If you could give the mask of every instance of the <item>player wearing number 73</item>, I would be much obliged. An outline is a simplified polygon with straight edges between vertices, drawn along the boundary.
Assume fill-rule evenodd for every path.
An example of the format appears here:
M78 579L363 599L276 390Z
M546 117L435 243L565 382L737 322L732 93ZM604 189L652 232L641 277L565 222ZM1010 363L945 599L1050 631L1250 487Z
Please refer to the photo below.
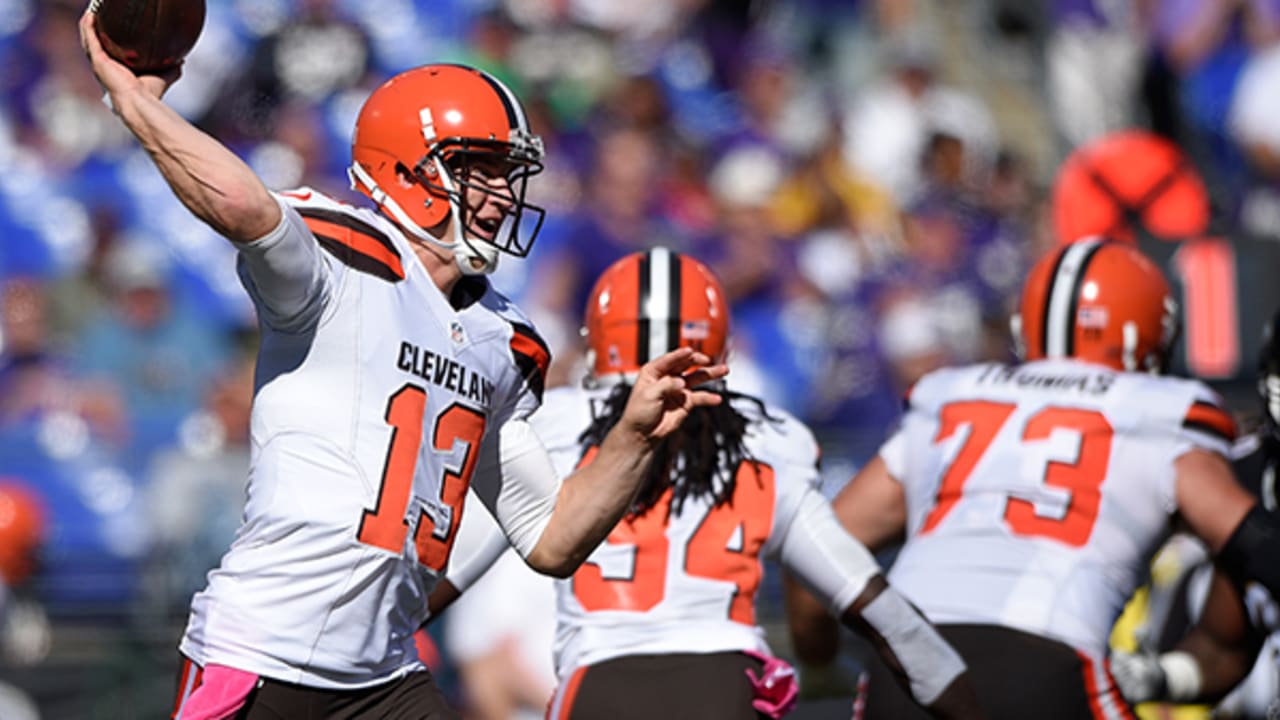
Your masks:
M1218 553L1254 502L1235 480L1226 459L1236 428L1215 394L1199 381L1160 375L1176 330L1175 306L1162 273L1132 245L1091 238L1056 249L1032 268L1013 326L1024 362L1018 365L985 364L939 370L925 376L910 390L902 426L834 500L836 511L848 529L874 549L906 537L888 578L923 611L965 658L985 708L996 718L1132 718L1104 662L1108 634L1124 603L1142 579L1150 557L1177 519ZM871 668L866 718L916 718L879 667Z
M770 656L754 614L764 557L773 556L810 586L836 615L868 637L900 675L904 690L935 717L981 718L959 657L916 610L886 584L870 554L842 530L818 487L818 448L810 431L791 415L719 386L724 403L695 410L682 429L665 440L631 511L571 578L557 582L558 614L555 660L560 683L547 715L554 720L684 718L747 720L784 715L796 699L795 678L788 665ZM591 371L583 386L554 388L531 422L562 474L601 463L600 443L620 419L628 389L645 360L677 346L694 347L716 358L725 354L730 320L723 289L707 267L691 257L659 248L619 259L599 277L589 298L585 324ZM450 584L464 588L495 554L466 547L432 599L435 610ZM490 550L503 550L506 541L496 534Z
M525 421L540 402L548 352L523 315L487 283L501 252L521 258L529 251L542 212L524 201L525 182L542 168L542 146L516 97L497 79L475 68L433 64L402 72L372 92L358 116L353 141L352 182L377 208L354 208L310 190L271 193L240 158L160 102L170 79L137 75L102 52L90 10L80 20L81 43L114 108L186 208L236 244L241 281L255 303L262 333L253 404L251 468L242 523L229 551L195 600L180 648L185 660L173 717L180 719L456 718L416 654L413 635L425 616L427 595L447 565L469 484L528 563L545 574L568 575L605 536L633 499L658 443L699 406L720 403L719 395L690 389L728 372L687 348L656 358L641 370L621 423L601 444L602 462L560 482L545 451Z

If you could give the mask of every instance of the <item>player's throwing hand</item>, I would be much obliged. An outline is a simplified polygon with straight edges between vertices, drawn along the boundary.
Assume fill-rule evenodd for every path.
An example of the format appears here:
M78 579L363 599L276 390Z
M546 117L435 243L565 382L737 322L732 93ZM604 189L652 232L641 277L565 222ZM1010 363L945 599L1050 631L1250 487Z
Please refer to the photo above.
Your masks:
M140 90L156 98L161 98L167 90L181 75L180 66L169 72L162 75L137 75L126 66L108 55L101 43L95 30L97 15L91 9L82 14L79 23L79 30L81 43L96 78L103 88L113 99L120 95Z

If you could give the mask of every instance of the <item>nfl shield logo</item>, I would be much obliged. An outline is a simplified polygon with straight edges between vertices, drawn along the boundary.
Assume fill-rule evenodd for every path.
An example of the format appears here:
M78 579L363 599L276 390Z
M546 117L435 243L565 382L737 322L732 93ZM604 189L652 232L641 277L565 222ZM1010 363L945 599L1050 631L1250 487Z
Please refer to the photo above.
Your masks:
M452 342L456 345L460 345L465 341L465 337L463 327L459 321L455 320L451 323L450 330L450 335Z

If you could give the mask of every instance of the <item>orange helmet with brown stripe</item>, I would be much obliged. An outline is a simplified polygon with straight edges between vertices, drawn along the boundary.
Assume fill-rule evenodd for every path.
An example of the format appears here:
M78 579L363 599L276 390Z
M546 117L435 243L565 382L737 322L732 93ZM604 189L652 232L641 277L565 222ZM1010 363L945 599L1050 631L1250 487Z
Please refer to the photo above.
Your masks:
M430 64L402 72L375 89L363 105L355 125L350 176L353 188L367 195L413 237L454 252L460 268L469 275L489 272L495 269L499 250L518 257L526 256L543 221L544 210L525 201L528 178L541 171L544 151L541 139L531 132L524 108L508 87L490 74L463 65ZM497 199L508 209L500 222L481 218L466 202L467 188ZM491 175L498 173L502 182L477 182L471 173L478 165ZM430 232L452 217L453 238L439 238ZM532 228L522 222L526 211L534 216Z
M1034 266L1025 284L1019 312L1010 321L1019 353L1024 360L1069 357L1128 371L1162 372L1177 332L1177 306L1162 271L1133 245L1094 237L1068 244L1051 252Z
M586 307L584 332L587 339L591 372L596 377L634 374L645 363L677 348L690 346L720 362L726 354L730 323L727 301L719 281L706 265L689 256L659 247L625 256L605 270L595 284Z

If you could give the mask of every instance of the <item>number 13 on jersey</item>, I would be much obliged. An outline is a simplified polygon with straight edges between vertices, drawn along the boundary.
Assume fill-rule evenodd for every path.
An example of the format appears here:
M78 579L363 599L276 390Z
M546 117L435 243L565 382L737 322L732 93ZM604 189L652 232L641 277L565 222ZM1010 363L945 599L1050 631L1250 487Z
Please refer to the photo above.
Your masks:
M384 420L393 428L375 509L364 511L357 535L358 541L398 554L402 552L409 529L408 510L422 440L427 396L423 389L408 383L389 398ZM440 573L446 567L463 509L463 504L478 458L486 421L482 412L454 402L436 417L432 434L432 449L444 453L463 447L463 457L458 468L445 468L440 481L440 501L449 508L448 520L438 527L423 510L415 527L414 541L420 564Z

